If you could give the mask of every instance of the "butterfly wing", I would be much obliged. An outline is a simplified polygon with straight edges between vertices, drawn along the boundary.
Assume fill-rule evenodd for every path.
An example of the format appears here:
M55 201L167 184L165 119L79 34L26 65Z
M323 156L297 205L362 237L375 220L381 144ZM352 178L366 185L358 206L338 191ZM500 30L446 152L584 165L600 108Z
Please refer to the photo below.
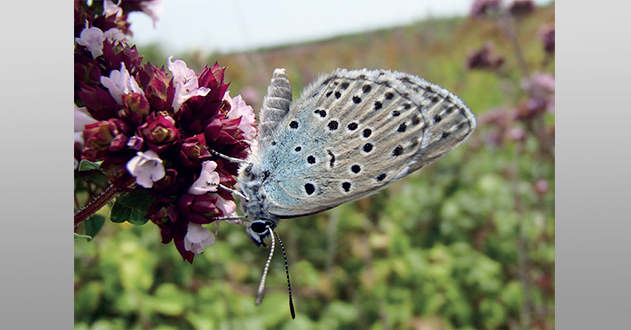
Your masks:
M268 144L262 156L261 171L264 177L261 188L266 200L266 208L268 212L279 217L295 217L319 212L373 193L398 179L419 169L452 149L467 138L477 126L473 114L459 98L446 90L413 75L383 70L370 71L365 69L352 71L339 69L321 77L305 89L301 97L277 123L273 132L266 135Z

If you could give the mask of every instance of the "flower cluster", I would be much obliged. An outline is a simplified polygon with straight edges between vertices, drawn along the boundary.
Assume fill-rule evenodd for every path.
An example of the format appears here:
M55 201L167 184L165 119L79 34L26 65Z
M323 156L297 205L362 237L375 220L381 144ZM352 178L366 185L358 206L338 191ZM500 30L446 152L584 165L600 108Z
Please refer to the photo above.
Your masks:
M501 0L476 0L472 5L469 12L469 16L473 18L483 18L500 16L504 10L511 16L515 18L522 18L534 12L536 7L533 0L516 0L504 7Z
M526 92L528 98L520 103L512 109L499 109L489 110L481 116L481 122L489 125L493 128L486 136L486 141L492 145L501 145L505 139L516 141L521 141L525 139L526 133L522 127L515 125L518 122L523 122L527 124L547 112L554 113L555 97L555 80L551 73L536 72L522 81L522 87ZM552 131L541 133L548 135L554 135L554 127Z
M79 161L85 160L99 165L108 182L122 192L143 189L150 198L152 204L144 216L160 227L163 243L173 242L185 260L192 262L195 255L214 242L214 235L202 225L214 222L217 217L235 216L236 205L230 191L236 183L238 164L219 158L216 153L239 159L245 159L251 148L255 148L256 125L253 110L238 96L231 99L224 81L224 69L217 64L206 68L198 75L182 61L169 58L166 64L170 73L149 63L144 64L135 47L129 47L124 38L130 33L126 15L131 11L145 11L155 20L157 14L153 9L158 1L123 1L118 5L106 0L101 5L75 2L75 171Z
M530 74L525 62L520 69L524 76L521 81L521 86L527 98L511 109L502 108L489 110L481 116L480 121L491 128L485 136L486 140L490 145L497 146L502 144L505 140L514 141L524 141L529 133L533 133L537 138L550 140L554 139L554 128L533 128L540 126L541 118L544 113L554 113L555 78L551 73L539 71ZM535 6L532 1L522 0L513 1L509 6L503 6L500 0L479 0L472 3L470 15L475 18L495 17L514 18L521 18L535 11ZM471 70L484 70L496 73L498 68L504 64L505 56L494 53L494 44L489 40L484 46L477 50L470 52L466 62L466 67ZM539 33L545 53L549 55L554 55L554 24L548 24L541 27ZM507 24L499 19L497 26L508 36L514 35L516 31L507 31L515 28L513 24ZM535 121L540 122L536 125L532 125ZM517 124L521 122L525 125Z
M540 35L542 39L544 49L547 54L554 54L555 50L555 28L554 24L549 24L544 26L543 26L540 31Z
M479 50L470 52L467 59L466 64L467 69L496 69L500 67L504 62L504 56L494 54L494 44L489 41Z
M533 1L529 0L516 0L509 5L507 9L511 16L518 18L527 16L535 11L535 5Z
M497 12L501 6L501 0L476 0L472 5L469 14L471 17L478 18L483 18L488 15L492 13Z

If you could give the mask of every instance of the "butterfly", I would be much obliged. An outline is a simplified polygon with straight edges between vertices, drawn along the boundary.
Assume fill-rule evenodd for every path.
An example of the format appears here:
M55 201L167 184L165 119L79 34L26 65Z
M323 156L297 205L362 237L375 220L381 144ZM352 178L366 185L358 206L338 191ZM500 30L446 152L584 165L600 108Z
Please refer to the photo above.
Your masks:
M300 217L324 211L374 193L391 183L425 166L443 155L467 139L477 126L473 114L460 98L443 88L411 74L385 70L353 70L339 69L321 76L306 88L296 102L292 104L292 91L285 69L275 69L260 114L258 145L239 168L238 189L246 199L240 204L245 217L251 220L247 224L247 232L255 244L266 246L264 240L269 235L273 243L259 288L257 306L261 301L265 279L275 244L275 236L283 246L274 230L281 219ZM292 319L294 315L289 275L287 271Z

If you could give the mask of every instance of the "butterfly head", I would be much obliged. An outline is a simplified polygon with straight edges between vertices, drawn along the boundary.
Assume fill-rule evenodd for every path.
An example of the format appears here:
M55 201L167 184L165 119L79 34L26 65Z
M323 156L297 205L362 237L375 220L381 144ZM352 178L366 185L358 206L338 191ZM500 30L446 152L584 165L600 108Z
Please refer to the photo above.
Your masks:
M257 246L262 246L267 247L264 240L267 236L271 234L269 227L273 230L276 226L278 222L271 220L266 220L258 219L260 220L255 220L249 223L246 230L248 234Z

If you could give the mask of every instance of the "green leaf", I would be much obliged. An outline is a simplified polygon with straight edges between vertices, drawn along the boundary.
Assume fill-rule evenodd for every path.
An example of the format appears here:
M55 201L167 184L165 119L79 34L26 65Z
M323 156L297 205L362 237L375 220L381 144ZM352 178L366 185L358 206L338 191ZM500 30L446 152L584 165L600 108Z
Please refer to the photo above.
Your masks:
M145 188L138 186L135 189L128 193L119 197L116 202L121 204L124 206L135 209L140 211L147 212L153 204L154 200L147 192Z
M83 239L91 240L93 238L90 236L86 235L82 235L75 233L74 234L74 240L78 240Z
M77 170L82 171L97 170L101 170L100 166L102 162L101 161L97 162L93 162L83 159L80 163Z
M113 206L110 213L110 218L113 222L117 223L121 223L127 221L135 225L142 225L148 221L148 219L144 218L147 213L124 205L120 203L116 202Z
M99 233L105 222L105 217L96 213L89 218L84 221L85 225L86 235L91 236L89 237L93 238Z
M127 221L135 225L144 225L148 220L145 216L153 203L154 199L149 195L143 187L138 186L129 193L119 197L113 206L111 212L110 217L113 222L120 223Z

